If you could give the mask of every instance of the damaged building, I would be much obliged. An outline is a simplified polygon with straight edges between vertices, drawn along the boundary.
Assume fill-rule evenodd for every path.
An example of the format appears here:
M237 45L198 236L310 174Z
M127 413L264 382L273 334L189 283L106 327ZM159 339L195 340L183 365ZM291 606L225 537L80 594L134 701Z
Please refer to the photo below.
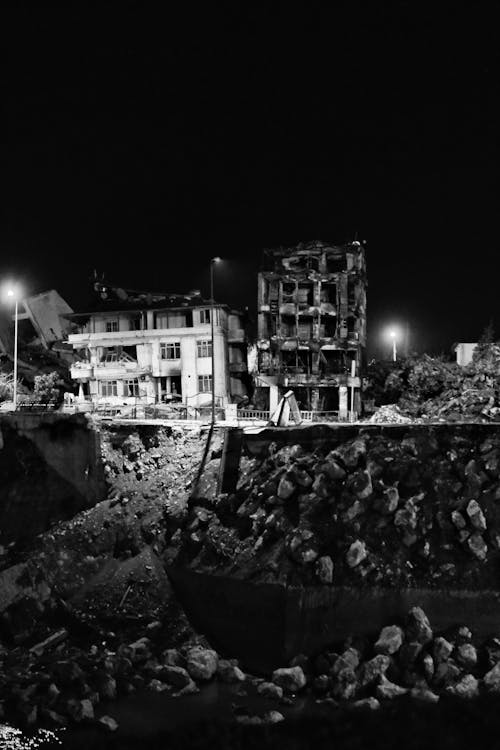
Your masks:
M257 403L273 411L284 392L293 390L301 410L315 413L322 412L324 417L347 419L350 411L360 414L362 406L361 384L366 362L366 270L364 247L356 241L341 246L316 241L299 244L295 247L265 250L258 280Z
M71 367L71 377L79 383L79 399L99 404L135 404L176 403L191 407L211 405L213 391L216 405L223 407L243 399L247 393L247 339L245 331L245 314L218 303L212 305L195 290L185 295L145 293L96 284L96 299L89 309L69 315L77 331L67 337L79 360ZM211 360L212 355L211 324L212 308L214 315L214 358L215 388L212 387Z

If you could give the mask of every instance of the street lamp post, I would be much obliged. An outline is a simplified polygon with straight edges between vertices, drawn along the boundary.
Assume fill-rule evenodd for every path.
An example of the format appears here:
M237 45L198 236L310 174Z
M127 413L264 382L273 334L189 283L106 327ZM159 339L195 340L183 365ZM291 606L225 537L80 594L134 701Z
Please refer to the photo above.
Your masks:
M390 336L392 340L392 356L393 362L396 362L397 358L397 353L396 336L396 332L391 330L390 335Z
M17 408L17 371L18 349L18 299L14 289L10 288L7 292L7 297L15 297L15 323L14 346L14 372L13 395L13 400L14 410L18 409Z
M211 334L211 369L212 391L211 420L213 426L215 423L215 367L214 344L214 265L221 261L221 257L213 257L210 262L210 312Z

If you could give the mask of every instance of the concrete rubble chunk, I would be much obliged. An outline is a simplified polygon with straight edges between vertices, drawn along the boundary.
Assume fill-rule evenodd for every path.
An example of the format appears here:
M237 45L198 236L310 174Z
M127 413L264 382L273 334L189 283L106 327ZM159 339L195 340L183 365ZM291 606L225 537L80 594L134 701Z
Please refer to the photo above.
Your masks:
M476 677L471 674L466 674L455 684L446 688L446 692L451 695L462 698L469 699L477 697L479 694L479 683Z
M331 675L337 675L342 670L348 668L354 670L357 668L360 662L360 655L357 649L350 647L335 659L331 669Z
M472 499L468 504L466 510L468 516L472 525L476 529L481 532L486 530L487 526L485 517L479 505L476 500Z
M482 536L479 532L476 532L467 539L467 544L469 548L472 553L477 559L481 561L485 561L487 557L488 547Z
M413 607L410 611L407 617L407 621L405 631L406 639L409 641L415 641L419 643L425 644L432 640L433 634L429 621L425 613L421 607Z
M119 726L117 722L113 717L107 715L103 715L95 722L99 727L107 731L112 732L116 731Z
M263 718L264 723L269 724L274 724L279 723L285 720L285 718L282 713L276 710L271 710L264 713Z
M332 694L334 698L341 700L350 700L355 695L359 688L359 684L358 679L354 670L348 667L342 669L333 677L332 684Z
M218 657L216 652L210 649L206 649L200 646L196 646L188 650L186 657L186 668L192 678L196 681L208 681L215 675L218 665Z
M500 693L500 661L489 671L485 674L483 678L483 682L484 686L488 692L496 693Z
M460 530L464 529L467 526L466 521L463 516L458 510L454 510L451 515L452 522L457 529Z
M474 668L476 666L478 659L477 649L475 647L472 643L464 643L458 646L456 654L456 659L459 664L465 668L470 669Z
M186 669L176 666L170 666L166 665L161 670L161 679L169 685L177 689L181 689L190 683L191 678Z
M371 697L367 697L353 702L352 707L354 709L363 709L376 710L380 708L380 702L377 698Z
M283 688L284 691L294 693L305 687L307 681L304 672L300 666L294 666L296 667L280 668L274 671L272 677L272 682Z
M283 475L279 483L277 492L277 496L281 499L286 500L290 498L293 494L295 490L295 485L289 476Z
M357 540L351 544L346 554L346 563L350 568L354 568L358 566L361 562L367 558L368 554L366 546L364 542L360 540Z
M316 575L319 580L322 584L331 584L333 581L334 565L332 560L330 556L322 556L316 561L315 570Z
M378 655L367 661L362 664L360 670L360 683L362 687L364 687L376 681L385 674L391 664L391 658L384 654L378 654Z
M408 689L389 681L383 674L376 688L376 697L381 700L390 700L408 694Z
M403 642L404 636L403 630L399 626L393 625L384 627L380 633L378 638L374 646L375 653L390 655L396 653L400 648Z
M438 695L427 688L421 687L415 687L410 690L410 695L413 699L427 703L437 703L439 700L439 695Z
M448 641L443 637L438 637L434 639L433 648L433 654L435 662L439 662L446 661L450 657L454 647L453 644Z
M225 683L237 683L245 681L245 675L238 665L229 660L219 659L217 671L217 675L220 680Z
M265 697L279 699L283 698L283 688L273 682L263 682L257 686L257 693Z

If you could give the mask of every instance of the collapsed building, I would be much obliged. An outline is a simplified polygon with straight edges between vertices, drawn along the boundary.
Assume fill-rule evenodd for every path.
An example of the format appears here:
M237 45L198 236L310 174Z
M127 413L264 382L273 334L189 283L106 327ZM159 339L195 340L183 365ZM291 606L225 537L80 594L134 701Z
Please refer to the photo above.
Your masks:
M19 335L21 340L39 345L46 349L55 349L62 344L71 327L67 315L73 313L72 309L63 297L55 290L51 289L41 293L24 298L19 301L18 317ZM14 314L13 310L8 313L3 313L0 322L0 351L10 352L13 348L13 330Z
M213 396L217 406L223 407L246 398L247 350L244 313L230 309L227 305L204 300L197 289L185 295L144 293L96 283L96 298L88 309L68 315L78 330L67 337L79 360L71 367L71 377L79 383L79 399L97 404L135 404L176 403L195 408L211 404ZM213 318L213 348L215 383L212 383L212 313Z
M284 392L293 390L300 409L314 413L323 412L322 418L347 419L349 411L361 413L361 382L366 362L366 271L364 247L356 241L340 246L314 241L291 247L265 250L258 278L258 323L256 401L273 411Z

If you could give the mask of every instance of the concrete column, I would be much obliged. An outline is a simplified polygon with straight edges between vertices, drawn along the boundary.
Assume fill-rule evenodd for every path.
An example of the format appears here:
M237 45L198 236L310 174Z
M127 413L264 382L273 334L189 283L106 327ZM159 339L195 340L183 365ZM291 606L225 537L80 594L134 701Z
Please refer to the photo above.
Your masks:
M279 401L279 390L277 385L271 385L269 388L269 407L271 416L277 408Z
M346 385L340 385L339 388L339 419L347 419L348 413L348 390Z

